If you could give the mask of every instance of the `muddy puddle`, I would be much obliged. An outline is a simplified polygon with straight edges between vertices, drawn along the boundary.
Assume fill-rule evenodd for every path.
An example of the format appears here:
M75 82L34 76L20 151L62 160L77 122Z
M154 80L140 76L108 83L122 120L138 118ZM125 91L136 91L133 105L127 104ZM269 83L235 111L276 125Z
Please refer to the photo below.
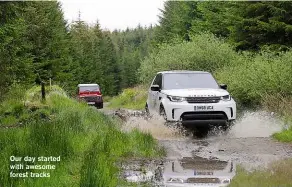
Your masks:
M122 177L128 181L137 183L142 186L173 186L227 186L232 178L235 174L235 167L239 164L248 170L266 166L273 161L285 158L292 157L292 145L280 143L269 137L274 133L280 131L285 128L285 124L270 113L262 111L251 112L249 111L244 112L241 116L229 130L225 131L218 129L212 129L201 136L197 136L191 133L186 133L186 130L176 127L166 126L160 117L155 117L151 119L146 119L142 112L126 111L123 117L124 122L123 131L129 131L136 128L142 131L151 133L159 142L161 146L165 147L167 154L166 158L162 160L129 160L121 164L122 170Z
M227 186L230 182L232 178L235 174L235 167L232 162L219 160L218 158L205 158L197 156L191 157L184 157L175 160L171 159L159 160L130 160L122 162L122 172L121 176L129 182L133 182L139 185L149 186L166 187L195 186Z

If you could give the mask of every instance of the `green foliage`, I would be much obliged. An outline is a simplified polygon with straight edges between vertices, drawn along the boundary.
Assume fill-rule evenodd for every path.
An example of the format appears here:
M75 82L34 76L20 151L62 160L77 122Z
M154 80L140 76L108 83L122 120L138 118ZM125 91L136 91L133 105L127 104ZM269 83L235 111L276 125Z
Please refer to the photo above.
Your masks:
M110 100L110 104L109 107L112 108L119 108L138 109L144 109L147 97L147 91L144 87L140 86L137 86L139 87L124 89L123 92L119 95L114 97Z
M199 16L196 18L191 20L192 25L191 28L190 33L195 34L197 34L201 32L210 32L216 35L217 36L224 37L228 37L230 33L230 25L233 25L233 21L231 12L230 11L230 6L233 4L229 2L211 1L207 1L203 2L198 2L197 5L197 9L191 11L196 11Z
M292 120L291 116L292 112L292 95L286 96L288 95L284 96L279 93L280 94L265 95L262 100L263 107L267 110L275 112L280 116L281 116L282 120L284 123L283 131L274 134L273 137L278 140L284 142L292 142Z
M83 103L71 99L59 93L61 89L57 88L53 90L48 95L46 106L37 106L34 112L30 111L31 103L39 103L34 96L23 110L31 112L30 119L30 123L22 127L5 129L4 127L0 129L0 145L1 149L0 156L0 183L5 186L34 186L38 187L45 186L117 186L121 179L117 178L120 169L116 167L116 162L122 157L129 155L136 157L153 157L162 156L163 154L156 141L148 134L142 133L135 130L126 133L121 131L120 127L110 118ZM9 166L9 158L11 155L20 156L61 156L61 162L56 163L56 169L50 171L52 177L48 178L10 178L7 174ZM40 88L32 88L29 92L34 92ZM38 116L40 114L50 117L49 119ZM22 172L26 170L19 170L16 172ZM42 164L38 162L35 164Z
M140 63L149 52L152 48L151 40L153 36L153 29L151 25L149 28L143 28L139 25L134 29L128 29L124 31L114 31L110 34L115 47L119 66L120 81L119 83L120 89L135 86L139 81L137 70L140 67Z
M231 43L235 45L237 50L249 50L258 51L267 48L278 51L288 50L292 45L290 38L292 33L291 25L292 23L290 18L292 3L288 2L213 2L203 1L199 2L179 1L167 1L164 5L159 21L160 24L156 30L155 35L155 41L159 43L172 41L172 38L178 37L186 41L190 40L190 34L197 34L203 31L207 31L219 36L227 37Z
M24 11L24 18L28 26L26 36L30 42L32 46L30 53L33 59L34 68L36 83L38 83L41 81L48 81L50 77L54 80L62 82L70 78L70 74L68 73L68 65L70 60L69 55L69 48L65 21L64 21L60 3L51 1L53 2L27 2L27 7ZM64 71L67 71L65 76Z
M262 169L258 169L254 171L249 172L240 167L237 167L236 176L231 180L230 187L243 187L247 186L256 187L254 186L260 187L264 187L285 186L291 186L292 181L291 178L292 172L291 168L292 164L292 160L291 159L288 159L280 161L273 162L275 163L270 164L266 170Z
M0 85L0 101L4 97L9 88L9 86L16 82L24 84L32 83L33 76L32 59L29 52L31 46L29 42L26 37L27 26L24 19L21 15L23 11L22 10L26 7L26 3L22 2L0 2L0 15L1 19L0 36L0 70L1 74Z
M47 82L51 78L55 81L63 82L64 84L68 83L71 76L68 66L70 61L68 40L66 26L61 8L58 2L50 1L52 2L1 2L0 7L1 22L0 35L0 54L1 64L0 69L3 74L0 83L0 99L7 90L7 89L13 82L28 85L33 83L43 81Z
M103 102L109 102L112 98L113 97L107 96L103 96Z
M290 18L292 3L290 2L238 2L232 3L232 7L230 10L233 16L229 18L235 20L230 28L231 32L230 38L236 45L238 50L260 50L266 46L270 46L273 50L280 51L286 50L292 46L291 40L290 40L292 32L291 25L292 23Z
M24 105L23 98L24 100L23 92L25 92L25 88L19 85L15 85L14 83L14 85L10 87L10 89L5 95L5 100L0 103L0 126L3 125L14 125L18 123L24 112Z
M140 78L143 83L148 83L152 80L154 76L158 71L182 69L202 71L213 71L224 66L231 66L234 64L238 57L237 53L233 50L231 46L222 40L217 38L212 34L202 33L203 34L192 36L192 42L184 42L177 44L169 45L165 44L161 46L159 51L156 53L152 53L146 58L141 62L140 73Z
M166 1L164 4L164 8L165 9L161 10L162 15L158 18L160 18L159 22L160 24L157 29L155 35L155 40L160 43L163 42L168 42L172 40L172 38L178 37L187 41L189 41L190 40L189 33L190 30L192 25L192 21L197 18L200 17L200 13L197 10L197 6L198 2L186 1Z
M71 64L73 75L73 81L74 85L72 85L71 91L75 91L77 84L82 83L98 83L101 87L103 94L108 95L115 95L119 90L119 68L116 57L114 46L110 38L109 33L103 32L100 28L99 23L96 23L93 27L89 27L87 24L80 20L71 25L70 31L72 47L71 48L71 53L73 60Z
M282 142L292 142L292 129L290 126L290 129L284 130L281 132L273 134L273 137L278 140Z
M292 72L291 52L283 53L276 55L269 51L253 55L248 53L240 54L235 52L232 47L223 40L217 38L211 34L203 34L192 37L192 42L183 42L179 44L169 45L163 45L157 53L153 53L143 61L142 60L140 71L141 81L148 84L153 78L156 73L160 71L180 69L209 71L214 73L219 82L228 84L229 90L238 102L245 105L254 106L261 103L263 96L276 94L287 95L292 94L291 76Z
M274 56L269 52L264 52L251 57L249 56L244 56L237 59L242 59L241 61L237 61L238 63L233 66L227 66L220 70L216 71L216 76L219 81L228 84L229 90L234 97L240 102L246 105L256 105L260 104L262 100L265 95L274 95L279 94L284 96L291 95L292 85L292 81L291 77L292 71L292 65L291 58L292 52L284 53L278 56Z

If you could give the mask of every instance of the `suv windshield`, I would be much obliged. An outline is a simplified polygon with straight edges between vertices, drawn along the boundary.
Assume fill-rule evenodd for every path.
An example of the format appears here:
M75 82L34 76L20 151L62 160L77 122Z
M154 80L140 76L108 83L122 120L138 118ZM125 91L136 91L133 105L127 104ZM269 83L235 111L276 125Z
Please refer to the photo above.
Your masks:
M99 87L95 86L82 86L80 87L79 88L79 92L86 92L89 91L87 92L91 91L89 92L99 91Z
M211 88L218 89L219 87L216 81L211 74L207 73L167 73L169 74L164 74L163 79L163 89L167 90L170 89L179 89L198 88Z

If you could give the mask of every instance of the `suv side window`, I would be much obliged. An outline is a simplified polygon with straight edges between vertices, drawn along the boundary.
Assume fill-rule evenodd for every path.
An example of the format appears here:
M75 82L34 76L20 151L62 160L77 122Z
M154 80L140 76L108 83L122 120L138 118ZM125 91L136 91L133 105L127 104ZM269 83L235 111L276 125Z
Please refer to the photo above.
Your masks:
M154 80L152 85L159 85L160 89L162 86L162 75L161 74L157 74Z
M158 74L157 80L158 78L157 82L157 86L158 84L161 90L162 88L162 74Z
M152 85L156 85L157 84L158 76L157 74L153 80Z

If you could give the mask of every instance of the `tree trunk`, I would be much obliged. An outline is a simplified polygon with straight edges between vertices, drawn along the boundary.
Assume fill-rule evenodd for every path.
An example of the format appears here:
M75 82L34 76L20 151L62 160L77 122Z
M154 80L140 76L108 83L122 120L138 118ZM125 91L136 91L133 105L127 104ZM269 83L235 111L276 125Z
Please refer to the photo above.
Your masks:
M42 80L41 85L41 91L42 97L42 101L45 101L46 99L45 86L44 82Z

